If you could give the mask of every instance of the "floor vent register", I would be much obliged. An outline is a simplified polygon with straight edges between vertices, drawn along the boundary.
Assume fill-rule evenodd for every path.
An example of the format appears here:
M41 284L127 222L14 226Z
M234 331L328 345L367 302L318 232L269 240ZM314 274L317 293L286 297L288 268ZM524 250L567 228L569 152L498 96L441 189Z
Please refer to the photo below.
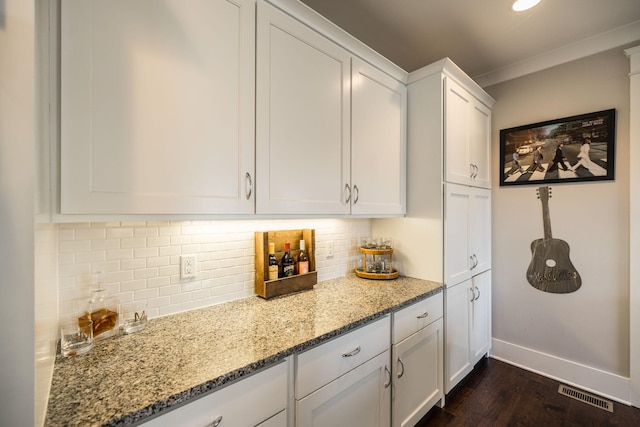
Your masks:
M597 396L571 387L563 384L560 384L558 391L561 394L585 403L599 408L613 413L613 403L610 401L601 398Z

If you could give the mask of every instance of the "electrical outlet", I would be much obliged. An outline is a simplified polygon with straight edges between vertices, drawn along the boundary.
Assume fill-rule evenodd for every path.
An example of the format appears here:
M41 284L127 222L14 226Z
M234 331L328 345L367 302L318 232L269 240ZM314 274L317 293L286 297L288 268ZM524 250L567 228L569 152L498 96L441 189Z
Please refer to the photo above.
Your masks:
M181 267L180 271L181 279L194 278L196 275L196 259L195 255L180 255Z
M334 256L334 241L328 241L327 244L327 258L330 258Z

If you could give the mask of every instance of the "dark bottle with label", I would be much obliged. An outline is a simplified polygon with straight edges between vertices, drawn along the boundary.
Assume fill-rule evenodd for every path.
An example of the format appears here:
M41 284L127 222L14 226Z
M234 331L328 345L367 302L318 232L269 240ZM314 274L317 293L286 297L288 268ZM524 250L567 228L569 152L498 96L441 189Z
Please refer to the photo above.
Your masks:
M295 275L295 263L293 258L290 252L290 243L286 242L284 246L285 246L285 252L283 256L281 261L282 271L282 277L289 277Z
M298 274L305 274L309 272L309 259L307 254L305 250L305 241L301 239L299 243L300 247L300 251L297 260L297 268Z
M278 277L278 263L277 259L275 255L275 243L269 243L268 248L269 246L268 261L268 280L276 280Z

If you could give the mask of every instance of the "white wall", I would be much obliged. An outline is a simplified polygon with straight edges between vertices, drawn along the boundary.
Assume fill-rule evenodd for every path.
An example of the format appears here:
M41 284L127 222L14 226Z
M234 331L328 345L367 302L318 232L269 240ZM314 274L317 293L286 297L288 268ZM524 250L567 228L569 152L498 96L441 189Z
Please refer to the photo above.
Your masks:
M499 187L498 174L493 175L493 331L495 356L624 401L628 401L629 351L629 251L629 83L628 79L629 63L622 49L616 49L486 88L487 92L497 101L494 107L492 129L493 171L499 171L499 130L505 128L612 108L617 109L616 179L612 182L562 184L553 186L550 213L554 237L567 241L571 249L570 257L582 278L582 288L571 294L550 294L535 289L526 282L525 273L531 259L530 243L543 235L541 205L536 196L536 185L526 186Z
M640 408L640 313L637 309L640 305L640 264L636 262L631 262L630 269L630 341L631 403ZM635 158L640 155L640 46L636 46L624 52L629 56L630 64L630 158ZM640 169L631 167L630 174L630 260L637 260L640 255Z
M0 273L0 326L0 410L0 425L15 426L34 426L34 230L33 215L34 211L35 103L35 56L34 52L35 16L34 2L22 0L5 0L0 2L0 88Z

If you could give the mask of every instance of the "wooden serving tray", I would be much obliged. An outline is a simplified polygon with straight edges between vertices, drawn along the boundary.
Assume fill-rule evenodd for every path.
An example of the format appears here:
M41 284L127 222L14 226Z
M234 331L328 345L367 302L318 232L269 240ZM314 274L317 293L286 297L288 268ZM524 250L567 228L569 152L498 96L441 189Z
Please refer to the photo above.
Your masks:
M367 279L382 280L390 280L398 278L399 274L397 270L393 270L389 273L372 273L359 269L355 269L356 276Z

